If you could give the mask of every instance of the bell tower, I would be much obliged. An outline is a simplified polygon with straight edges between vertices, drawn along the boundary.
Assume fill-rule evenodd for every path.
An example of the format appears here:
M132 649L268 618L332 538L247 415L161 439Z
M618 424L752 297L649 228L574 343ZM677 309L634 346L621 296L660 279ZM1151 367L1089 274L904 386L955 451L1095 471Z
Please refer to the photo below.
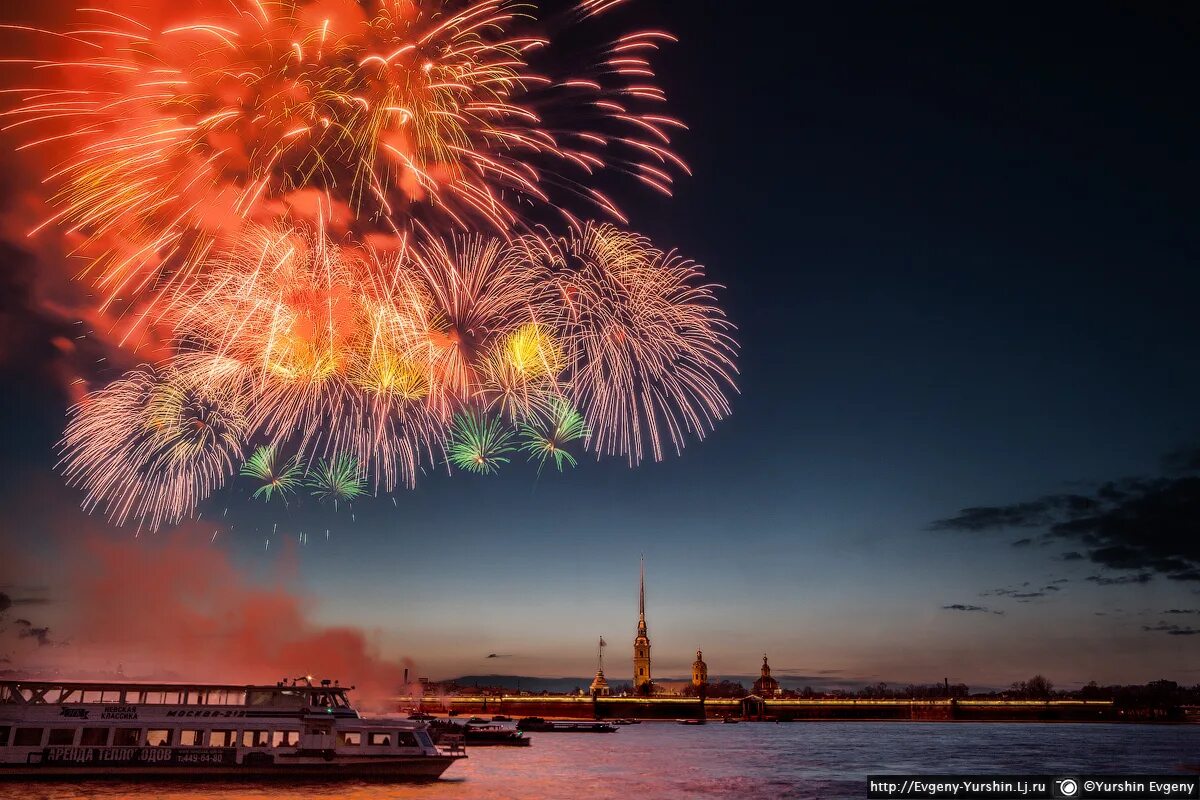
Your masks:
M692 665L692 683L694 687L699 688L708 682L708 675L707 666L702 657L702 651L698 649L696 652L696 659Z
M640 596L639 603L639 616L634 644L634 691L640 693L648 691L651 683L651 647L648 635L645 611L645 595L644 558L641 562Z

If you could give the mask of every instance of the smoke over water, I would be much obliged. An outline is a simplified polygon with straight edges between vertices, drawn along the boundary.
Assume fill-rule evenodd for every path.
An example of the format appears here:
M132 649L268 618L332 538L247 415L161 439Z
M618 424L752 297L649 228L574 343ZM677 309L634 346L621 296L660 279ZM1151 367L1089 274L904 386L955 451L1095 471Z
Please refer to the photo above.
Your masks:
M75 678L112 678L118 669L127 677L205 682L272 682L288 677L311 675L314 679L329 678L357 687L356 704L369 710L395 709L385 701L403 690L405 667L416 673L409 660L382 657L371 635L358 627L319 625L309 618L312 602L298 593L287 573L260 581L235 566L226 554L192 524L157 538L115 541L93 533L74 540L62 586L52 587L57 619L51 631L57 645L13 655L6 667L20 671L23 666ZM281 572L290 573L286 560Z

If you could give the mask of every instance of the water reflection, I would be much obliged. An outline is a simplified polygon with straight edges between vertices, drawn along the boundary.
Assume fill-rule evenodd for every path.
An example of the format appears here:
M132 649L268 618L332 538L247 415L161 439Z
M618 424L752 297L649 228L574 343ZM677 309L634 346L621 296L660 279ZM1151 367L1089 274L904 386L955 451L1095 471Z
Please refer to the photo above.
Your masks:
M607 735L571 734L535 734L530 748L474 748L470 758L452 766L443 780L429 784L329 783L174 783L0 784L0 796L32 800L113 800L154 795L155 800L307 800L311 798L461 800L585 797L606 800L654 800L677 797L726 798L864 798L866 774L893 772L1166 773L1195 770L1200 758L1200 726L1154 726L1078 724L868 723L815 722L809 723L718 725L687 727L666 723L647 723Z

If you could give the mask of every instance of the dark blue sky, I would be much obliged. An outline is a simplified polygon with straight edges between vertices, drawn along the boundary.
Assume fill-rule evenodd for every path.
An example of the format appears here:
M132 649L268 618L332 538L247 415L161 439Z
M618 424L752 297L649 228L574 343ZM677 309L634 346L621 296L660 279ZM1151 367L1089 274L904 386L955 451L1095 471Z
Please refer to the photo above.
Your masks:
M1200 442L1197 300L1197 110L1194 87L1200 14L1181 5L1142 10L1130 5L819 4L786 13L736 3L640 1L623 15L680 35L655 63L675 113L692 127L676 148L695 170L669 202L625 190L632 226L706 265L739 329L742 375L732 417L678 458L628 471L620 460L590 461L564 476L518 466L495 478L432 476L396 499L357 504L353 518L270 517L242 509L232 531L216 540L250 571L266 570L275 554L264 546L267 529L309 533L299 555L302 582L322 619L377 627L389 651L412 655L429 673L587 674L596 636L608 638L615 677L623 677L634 627L638 554L646 555L656 672L682 675L700 646L714 674L750 673L765 649L782 673L851 680L952 681L1001 686L1041 669L1062 685L1086 681L1200 680L1196 636L1170 635L1164 611L1200 607L1196 581L1172 579L1164 568L1092 558L1086 542L1040 539L1046 525L1004 530L927 529L964 507L1012 504L1053 493L1091 492L1100 481L1161 474L1162 455ZM8 370L4 393L14 404L4 418L9 547L39 539L43 510L17 501L24 483L46 479L63 403L23 372ZM1107 583L1149 570L1144 582ZM498 668L488 652L511 654Z

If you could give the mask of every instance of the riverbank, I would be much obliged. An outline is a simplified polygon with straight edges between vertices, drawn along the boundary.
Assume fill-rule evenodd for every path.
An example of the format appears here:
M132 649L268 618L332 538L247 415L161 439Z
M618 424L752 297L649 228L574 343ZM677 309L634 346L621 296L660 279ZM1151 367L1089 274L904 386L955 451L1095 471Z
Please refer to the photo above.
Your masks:
M948 721L1070 721L1075 722L1184 721L1181 714L1178 719L1159 718L1119 708L1110 700L977 700L956 698L940 700L798 699L763 699L753 696L740 699L710 699L703 701L687 697L655 697L651 698L502 695L481 695L477 696L403 697L392 698L401 711L418 710L434 714L453 712L467 716L505 715L515 718L533 716L561 719L676 719L681 718L795 720Z

